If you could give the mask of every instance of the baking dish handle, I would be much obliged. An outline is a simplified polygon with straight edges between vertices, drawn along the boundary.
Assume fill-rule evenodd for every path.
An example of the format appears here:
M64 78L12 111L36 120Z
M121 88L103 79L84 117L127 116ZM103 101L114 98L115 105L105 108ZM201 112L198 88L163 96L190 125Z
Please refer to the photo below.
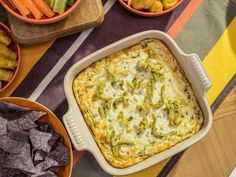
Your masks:
M212 83L206 71L205 70L199 57L197 54L190 54L185 56L187 60L188 64L190 64L192 68L195 72L196 73L197 73L198 80L200 81L202 88L206 93L212 85Z
M63 116L63 119L62 117L65 126L69 134L74 146L76 150L81 151L87 150L87 147L85 142L83 138L82 137L81 133L79 131L80 128L79 128L78 124L75 123L75 120L72 115L72 111L69 109L67 113Z

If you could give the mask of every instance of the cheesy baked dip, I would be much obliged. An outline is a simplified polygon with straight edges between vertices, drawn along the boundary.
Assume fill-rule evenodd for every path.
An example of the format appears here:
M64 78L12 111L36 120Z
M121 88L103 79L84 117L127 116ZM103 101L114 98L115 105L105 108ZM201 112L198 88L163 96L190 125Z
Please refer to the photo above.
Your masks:
M124 168L135 164L155 154L167 149L197 133L200 129L203 123L203 116L195 98L191 87L174 57L165 45L161 41L154 39L147 39L125 50L116 53L93 64L78 74L73 83L73 91L81 111L92 134L101 151L108 162L113 166L119 168Z

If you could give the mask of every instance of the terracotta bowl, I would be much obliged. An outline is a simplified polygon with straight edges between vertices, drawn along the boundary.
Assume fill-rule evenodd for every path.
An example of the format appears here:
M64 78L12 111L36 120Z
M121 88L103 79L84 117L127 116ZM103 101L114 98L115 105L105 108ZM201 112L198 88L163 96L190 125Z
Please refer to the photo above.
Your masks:
M47 115L46 115L39 119L39 121L45 122L51 124L52 124L53 127L55 132L64 138L64 144L66 145L70 152L70 160L69 164L65 167L60 168L58 175L60 177L70 177L71 175L73 163L72 147L71 144L68 134L60 120L48 109L44 106L36 102L31 101L27 99L14 97L7 97L3 98L0 98L0 101L3 101L11 103L24 107L29 108L34 110L38 110L47 112Z
M17 56L18 64L14 72L13 76L10 81L6 82L3 82L3 85L1 89L0 87L0 93L4 90L12 83L16 76L18 72L21 62L21 53L19 45L14 41L12 39L12 42L9 47L12 50L16 52L17 52ZM4 31L8 34L8 36L12 38L11 32L9 28L6 25L1 22L0 23L0 29Z
M139 10L137 10L128 5L127 2L126 2L123 0L118 0L123 7L124 7L131 12L132 12L138 15L146 17L154 17L163 15L168 13L172 11L178 7L183 1L184 0L179 0L177 4L174 6L166 10L164 10L160 12L147 12Z
M49 24L57 22L67 17L73 12L76 10L79 5L80 1L81 0L75 0L77 1L62 14L58 14L50 18L46 17L42 17L44 18L38 20L33 18L34 17L26 17L22 16L18 10L13 8L13 6L6 0L1 0L1 2L4 8L11 14L17 18L23 21L34 24Z

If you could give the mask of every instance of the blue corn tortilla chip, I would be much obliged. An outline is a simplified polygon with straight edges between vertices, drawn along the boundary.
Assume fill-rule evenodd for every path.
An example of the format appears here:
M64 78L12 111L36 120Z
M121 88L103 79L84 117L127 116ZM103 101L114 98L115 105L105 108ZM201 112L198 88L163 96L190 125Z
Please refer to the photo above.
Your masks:
M58 177L56 174L50 171L46 172L42 172L38 174L37 174L30 177Z
M36 127L38 126L34 123L35 122L31 120L27 120L23 118L22 118L20 119L19 119L11 121L8 122L7 127L8 131L15 132L23 130L26 130L31 129ZM22 123L24 122L25 124Z
M6 113L8 112L4 113L5 112L1 113L0 111L0 116L1 116L9 121L15 120L19 118L20 117L22 113L18 112L14 113Z
M24 148L24 143L16 141L12 139L7 135L2 135L4 136L0 136L0 149L1 149L6 152L13 153L20 153Z
M0 170L4 162L5 162L5 158L6 158L7 154L5 151L2 150L2 149L0 149ZM1 171L1 170L0 171Z
M52 150L46 158L44 162L43 169L44 170L46 170L53 167L64 166L68 164L70 159L70 156L69 151L66 146L65 146L62 144L58 142L54 149Z
M7 127L8 131L15 132L22 130L20 128L17 120L12 120L14 121L9 121L7 125Z
M29 132L23 131L18 131L14 132L16 131L11 132L11 130L8 134L8 137L12 139L13 140L20 142L24 142L25 143L29 142Z
M32 120L32 122L34 122L43 116L46 115L46 112L41 111L37 111L27 110L29 111L17 112L5 112L1 113L0 111L0 116L1 116L9 121L11 121L21 119L23 118L24 121L24 119L28 120Z
M48 153L50 152L51 148L51 147L48 142L52 138L52 134L40 131L34 128L30 130L30 140L35 151L36 150L42 150Z
M52 125L47 123L43 122L36 121L37 126L38 124L37 129L44 132L50 132L50 133L54 132L53 129Z
M48 143L50 146L53 146L55 143L60 137L61 136L56 133L51 133L52 136Z
M36 172L37 173L30 176L33 177L49 177L53 176L51 177L58 176L56 175L58 170L54 170L53 172L53 168L51 171L51 169L46 171L43 171L43 162L40 163L35 166ZM55 171L57 172L54 172Z
M30 119L34 121L34 122L43 116L47 114L46 112L40 111L29 111L31 112L27 112L24 116L25 119Z
M36 173L36 170L31 157L31 153L30 144L25 143L23 148L21 152L17 154L16 153L12 153L8 155L5 159L5 163L3 164L3 168L7 168L11 169L20 170L27 173L32 174Z
M21 171L13 169L1 169L0 167L0 177L27 177L29 176Z
M50 139L48 143L49 143L50 146L54 146L52 145L60 138L60 134L59 136L58 134L54 132L52 125L47 123L43 122L36 121L37 127L38 130L44 132L50 133L52 134L52 138Z
M0 116L1 116L6 119L9 120L9 121L18 119L22 114L22 113L30 111L30 109L28 108L21 107L17 105L10 103L0 101Z
M43 172L43 162L40 163L39 163L36 165L35 166L36 171L35 169L36 173L33 175L39 174Z
M63 145L64 141L62 137L55 132L52 125L38 121L38 119L47 114L47 113L41 111L37 111L26 108L21 107L14 104L3 102L0 101L0 177L56 177L58 172L59 168L68 164L70 159L69 150Z
M21 112L31 110L28 108L21 107L19 106L14 104L1 101L0 102L0 111L1 113L6 112Z
M59 167L53 167L46 170L49 171L50 171L56 174L58 174L59 169L61 168Z
M14 120L8 122L7 127L9 131L14 131L27 130L37 127L37 124L34 122L46 114L45 112L39 111L28 111L28 112L21 114L18 119Z
M39 161L43 161L44 160L43 155L42 156L40 152L36 152L34 156L34 160L35 162Z
M38 164L40 162L44 160L42 155L38 152L36 152L34 156L34 164Z
M0 135L4 135L7 134L7 126L6 126L8 122L7 120L0 116Z
M34 163L37 163L43 161L46 157L48 153L41 150L36 150L34 154Z
M59 161L58 163L58 159L54 159L49 157L47 157L44 162L43 165L44 163L43 168L44 171L50 168L60 166Z

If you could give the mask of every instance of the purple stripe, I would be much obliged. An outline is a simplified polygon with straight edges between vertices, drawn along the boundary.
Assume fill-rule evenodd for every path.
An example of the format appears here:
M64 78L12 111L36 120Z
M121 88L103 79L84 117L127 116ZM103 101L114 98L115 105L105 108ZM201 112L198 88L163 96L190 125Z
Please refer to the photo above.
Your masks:
M77 38L80 34L81 33L77 33L77 34L72 35L58 39L54 43L47 51L33 68L27 76L14 92L12 95L13 96L25 97L26 98L30 96L43 79L47 74L54 66L62 56L69 48ZM108 1L106 0L102 0L102 3L104 4Z
M151 29L168 30L168 25L170 28L170 23L165 21L174 21L178 16L181 12L180 10L174 13L165 15L161 17L153 18L141 18L128 12L122 8L120 4L116 3L110 12L106 16L104 23L99 27L95 29L92 33L76 52L52 81L46 88L37 101L43 104L56 113L58 117L62 117L62 115L66 112L68 107L65 98L64 90L63 85L63 80L66 73L72 65L84 57L97 50L105 46L122 38L138 32ZM185 2L180 8L183 10L187 5Z
M33 92L50 70L51 70L61 57L69 48L75 40L77 38L78 34L74 35L71 35L71 36L58 39L49 49L42 57L33 68L29 73L22 83L17 88L12 95L13 96L25 97L26 98L30 96L32 92Z

